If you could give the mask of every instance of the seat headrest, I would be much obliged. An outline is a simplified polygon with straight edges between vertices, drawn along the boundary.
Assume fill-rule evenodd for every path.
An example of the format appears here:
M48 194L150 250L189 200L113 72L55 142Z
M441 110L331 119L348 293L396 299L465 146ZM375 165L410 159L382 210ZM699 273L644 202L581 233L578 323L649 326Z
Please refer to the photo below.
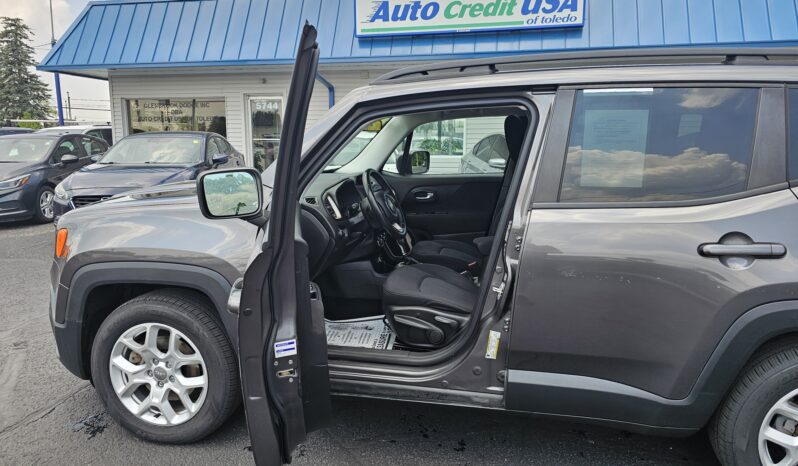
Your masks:
M526 132L527 132L528 120L526 116L510 115L505 118L504 127L505 137L509 153L509 158L513 160L517 160Z

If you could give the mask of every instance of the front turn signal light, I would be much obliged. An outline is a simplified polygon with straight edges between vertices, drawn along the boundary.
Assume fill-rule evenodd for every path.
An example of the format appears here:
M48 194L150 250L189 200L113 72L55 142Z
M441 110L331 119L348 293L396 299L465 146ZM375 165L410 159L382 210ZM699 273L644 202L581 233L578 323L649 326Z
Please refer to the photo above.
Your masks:
M55 247L55 256L59 258L63 258L68 254L69 248L66 243L68 236L68 231L66 228L62 228L57 231Z

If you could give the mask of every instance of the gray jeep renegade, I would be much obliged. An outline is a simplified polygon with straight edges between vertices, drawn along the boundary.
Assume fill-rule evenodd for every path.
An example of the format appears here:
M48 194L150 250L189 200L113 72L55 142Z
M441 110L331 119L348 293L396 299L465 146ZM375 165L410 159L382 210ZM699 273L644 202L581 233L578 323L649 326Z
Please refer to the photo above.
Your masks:
M307 433L330 422L330 394L386 398L525 412L583 420L647 433L689 436L706 426L717 455L725 465L798 463L798 233L798 49L663 49L515 56L410 67L386 75L343 99L310 131L303 130L318 59L314 28L305 26L293 72L278 160L263 175L248 168L209 172L196 181L139 190L66 214L58 222L52 276L52 325L62 363L79 378L91 378L110 415L144 440L191 443L215 431L243 400L255 459L260 464L286 462ZM462 132L448 141L468 153L484 137L500 133L506 141L484 157L495 171L462 174L458 156L437 154L441 127Z

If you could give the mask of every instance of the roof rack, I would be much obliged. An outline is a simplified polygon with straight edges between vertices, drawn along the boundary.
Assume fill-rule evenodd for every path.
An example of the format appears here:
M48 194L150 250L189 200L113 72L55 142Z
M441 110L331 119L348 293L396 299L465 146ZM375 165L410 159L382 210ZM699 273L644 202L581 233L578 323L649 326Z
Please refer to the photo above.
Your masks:
M682 47L680 48L638 48L591 50L510 55L484 58L448 61L410 66L387 73L372 81L374 85L450 78L460 76L472 76L487 75L503 72L541 69L607 66L658 65L673 64L765 64L798 65L798 47L735 48Z

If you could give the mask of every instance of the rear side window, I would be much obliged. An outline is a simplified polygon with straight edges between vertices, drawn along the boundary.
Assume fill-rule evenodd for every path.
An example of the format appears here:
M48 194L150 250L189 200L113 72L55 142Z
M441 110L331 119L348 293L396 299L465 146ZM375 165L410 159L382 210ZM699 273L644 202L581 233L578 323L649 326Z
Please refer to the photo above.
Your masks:
M104 153L106 151L106 147L102 143L97 140L85 137L81 138L81 140L87 155L91 156Z
M738 193L746 190L752 155L759 89L743 88L636 88L632 89L591 89L578 92L571 124L567 154L559 198L561 202L637 202L686 200Z

